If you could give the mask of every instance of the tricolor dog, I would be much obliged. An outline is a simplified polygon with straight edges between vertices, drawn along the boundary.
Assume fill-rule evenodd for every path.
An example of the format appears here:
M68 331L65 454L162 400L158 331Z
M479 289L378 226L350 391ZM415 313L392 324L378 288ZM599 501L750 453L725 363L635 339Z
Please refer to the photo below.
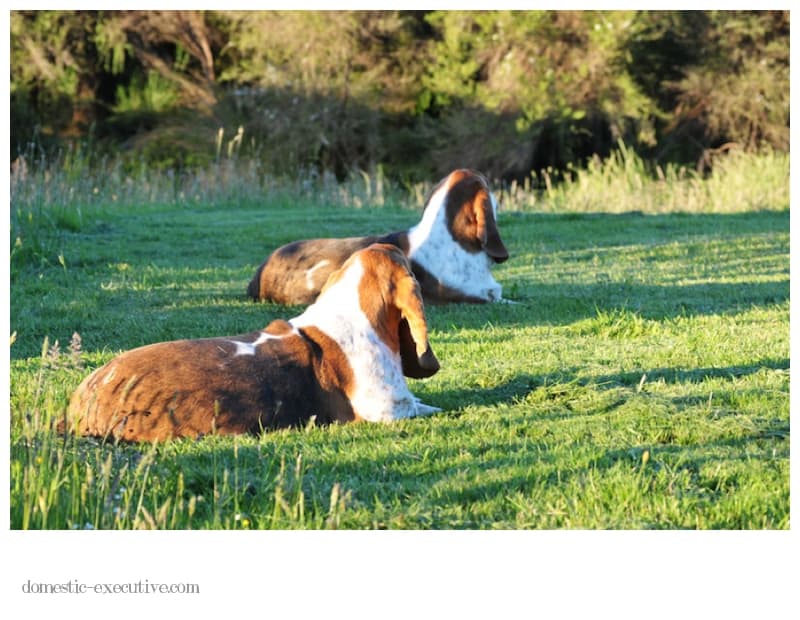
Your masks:
M123 353L85 378L71 398L67 421L80 434L136 441L158 441L176 437L196 438L211 433L228 434L247 433L306 424L314 416L317 424L359 421L381 422L429 414L440 409L423 404L410 392L404 377L425 378L437 372L440 365L430 346L421 292L404 254L395 246L378 243L353 254L328 280L316 302L290 321L275 320L262 330L237 336L175 341L148 345Z
M425 301L433 303L462 302L480 303L498 301L502 298L502 289L490 272L491 264L504 262L509 256L499 233L496 221L497 203L484 177L476 172L462 168L451 173L435 187L426 203L421 221L409 230L380 236L356 237L340 239L317 239L296 241L276 249L258 269L247 289L248 295L255 300L262 299L284 304L305 304L313 302L330 273L337 269L352 253L373 243L388 243L399 247L409 258L412 270L420 284Z

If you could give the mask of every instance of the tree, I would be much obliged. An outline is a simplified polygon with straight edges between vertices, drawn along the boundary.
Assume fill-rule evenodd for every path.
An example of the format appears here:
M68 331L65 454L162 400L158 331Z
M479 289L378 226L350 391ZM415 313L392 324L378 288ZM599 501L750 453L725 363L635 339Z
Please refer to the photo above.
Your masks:
M99 112L94 94L99 82L97 67L99 54L92 37L97 17L95 12L43 11L11 11L11 84L10 88L12 115L12 151L18 148L20 142L30 138L35 134L47 136L58 134L75 136L86 132Z
M224 65L220 81L228 86L246 132L261 144L261 153L268 152L274 144L282 146L273 165L330 169L341 178L356 168L369 169L390 156L391 129L386 123L413 110L420 64L414 54L420 43L412 36L415 20L414 14L394 11L264 11L223 14L229 39L222 58Z
M789 148L789 15L787 11L289 11L15 11L11 13L12 156L26 142L92 137L95 145L129 149L156 165L175 167L210 162L218 132L240 136L240 155L260 158L274 173L296 174L305 169L335 172L340 179L355 170L380 167L397 178L434 178L461 166L473 166L495 177L522 179L543 168L564 169L595 154L606 155L620 142L658 160L708 162L708 154L732 144L744 149Z
M634 22L633 35L627 43L629 70L640 87L659 104L658 147L653 151L656 159L705 160L708 151L730 143L749 150L767 146L788 150L789 122L789 19L787 11L723 11L705 12L643 11L638 13Z
M458 152L467 153L470 164L498 175L526 176L531 169L559 166L596 152L607 152L619 138L637 142L652 139L651 116L655 111L651 100L641 92L619 58L632 18L632 12L578 12L522 11L450 12L433 12L428 18L440 36L431 46L430 62L425 75L425 100L450 129L439 143L445 160L452 161Z

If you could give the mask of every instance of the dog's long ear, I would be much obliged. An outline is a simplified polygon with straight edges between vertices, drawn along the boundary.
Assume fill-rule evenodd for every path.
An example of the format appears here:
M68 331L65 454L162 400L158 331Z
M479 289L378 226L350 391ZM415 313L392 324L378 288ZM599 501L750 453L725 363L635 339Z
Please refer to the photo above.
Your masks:
M509 255L507 250L500 236L495 217L491 199L486 190L481 190L477 194L473 203L475 215L477 237L484 251L497 263L501 263L508 259Z
M407 273L395 283L395 303L401 315L398 330L399 343L403 374L408 377L415 378L424 378L429 377L436 373L440 367L439 363L430 346L426 321L420 288L413 276Z

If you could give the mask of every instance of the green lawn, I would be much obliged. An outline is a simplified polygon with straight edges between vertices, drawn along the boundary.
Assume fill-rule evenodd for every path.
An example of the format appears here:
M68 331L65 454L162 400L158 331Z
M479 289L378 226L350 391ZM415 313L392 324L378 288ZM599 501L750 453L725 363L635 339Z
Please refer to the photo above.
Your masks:
M62 259L21 262L11 270L11 528L789 528L789 210L704 214L500 213L500 230L513 257L494 271L512 305L427 307L432 345L443 367L432 379L410 382L413 393L445 412L427 419L274 432L259 437L211 438L149 446L103 444L92 439L60 438L48 429L83 376L121 351L155 341L242 333L299 313L301 309L249 302L243 293L254 270L273 247L300 237L354 235L407 228L418 220L418 212L394 207L373 208L248 203L106 209L77 225L47 230Z

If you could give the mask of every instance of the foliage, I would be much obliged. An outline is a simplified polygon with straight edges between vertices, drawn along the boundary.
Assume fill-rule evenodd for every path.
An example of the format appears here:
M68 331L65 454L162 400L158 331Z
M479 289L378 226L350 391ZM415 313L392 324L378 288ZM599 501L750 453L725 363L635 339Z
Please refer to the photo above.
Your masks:
M438 177L459 166L477 167L496 179L521 181L549 167L560 170L612 152L619 140L659 164L697 162L703 169L711 165L710 153L731 144L750 152L766 147L788 151L789 15L784 11L258 11L12 11L11 47L12 159L34 142L48 147L92 135L97 147L127 151L165 169L203 165L213 156L218 129L231 136L243 127L242 156L253 157L280 174L301 174L308 169L333 172L340 180L361 170L373 172L380 167L391 178L413 181ZM197 135L186 138L187 126Z
M342 12L272 11L226 14L231 35L222 59L226 67L219 78L222 83L232 85L228 97L237 114L237 121L258 144L260 154L270 158L265 143L283 145L269 163L287 170L314 167L333 171L341 179L354 169L371 170L379 163L391 159L392 139L387 124L391 118L408 113L412 107L420 66L414 62L414 51L422 45L411 37L413 17L393 11ZM301 33L305 36L287 36L287 32Z
M146 78L140 77L134 78L129 87L121 85L117 88L116 102L113 108L114 112L118 114L126 112L140 112L144 111L157 114L168 110L175 105L177 98L177 93L170 83L155 73L150 73Z
M678 85L680 90L678 122L684 122L684 117L701 116L707 142L713 144L731 141L747 149L757 148L760 144L768 144L789 151L789 49L788 40L789 24L788 13L761 13L747 19L733 19L725 13L713 12L710 16L711 24L703 50L709 59L701 65L690 67Z
M632 143L652 140L649 130L650 118L655 112L651 103L620 66L619 59L633 16L630 12L582 12L512 11L470 13L434 12L428 17L443 39L434 43L432 54L434 60L425 78L426 100L449 119L456 141L447 141L447 159L452 160L458 152L473 166L497 176L513 172L516 177L549 166L562 166L590 153L608 154L612 141L621 138ZM504 140L491 140L498 124L505 127ZM498 121L481 122L480 113L497 116Z
M663 110L671 113L661 118L663 139L657 150L660 158L674 157L676 152L699 159L705 150L733 142L741 148L751 150L765 144L788 151L789 107L788 74L789 64L789 13L770 11L750 12L736 11L688 12L642 12L636 22L636 32L631 41L629 67L638 82L657 97Z
M86 131L90 120L96 112L93 104L95 68L98 58L89 36L93 28L93 18L88 14L63 11L41 11L32 15L11 11L11 74L12 154L26 143L34 141L43 142L54 134L74 136Z

